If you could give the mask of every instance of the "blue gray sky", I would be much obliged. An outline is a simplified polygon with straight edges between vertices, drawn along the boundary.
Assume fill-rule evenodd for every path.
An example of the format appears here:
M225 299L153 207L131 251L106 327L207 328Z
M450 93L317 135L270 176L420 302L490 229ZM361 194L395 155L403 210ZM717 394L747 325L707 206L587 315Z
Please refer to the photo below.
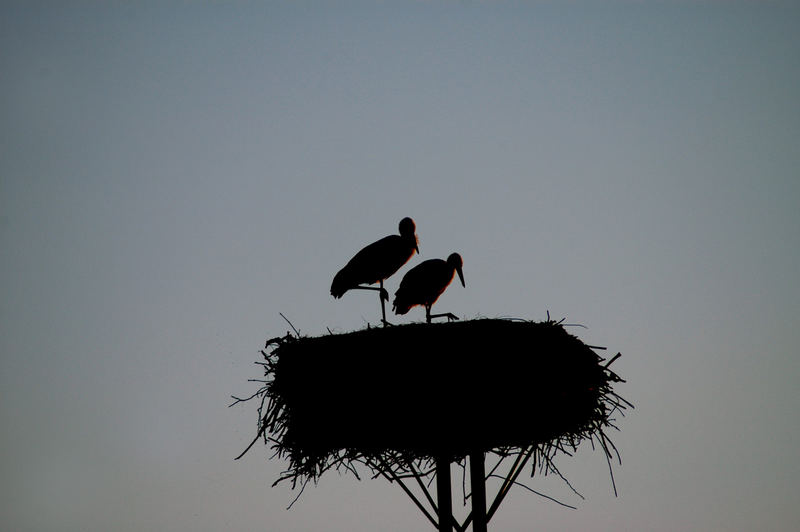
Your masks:
M329 473L286 511L296 492L271 485L285 465L262 446L234 462L256 431L255 404L228 409L229 396L254 392L263 340L287 332L280 311L305 335L350 331L378 321L379 308L373 294L328 295L332 276L361 246L395 231L400 218L411 215L417 224L421 254L386 283L393 293L403 273L420 260L461 252L467 286L452 285L436 306L464 317L562 318L589 327L573 331L588 343L623 352L613 367L629 381L617 390L637 405L612 437L622 455L614 498L604 457L587 446L557 463L586 501L552 478L527 479L530 486L578 507L570 510L517 488L489 526L496 530L594 530L705 531L790 530L800 521L797 499L800 381L800 209L800 8L788 2L572 2L285 3L281 2L4 2L0 10L0 387L0 509L5 529L22 531L423 530L430 526L396 486ZM423 320L417 308L396 322Z

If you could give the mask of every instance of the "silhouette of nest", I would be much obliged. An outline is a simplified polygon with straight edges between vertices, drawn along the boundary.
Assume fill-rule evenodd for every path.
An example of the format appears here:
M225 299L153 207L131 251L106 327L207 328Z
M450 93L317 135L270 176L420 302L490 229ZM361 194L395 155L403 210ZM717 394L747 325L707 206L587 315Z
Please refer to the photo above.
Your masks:
M275 483L290 479L293 486L317 480L326 470L344 468L358 476L355 465L364 464L376 475L401 477L430 473L438 456L458 463L473 451L492 452L502 457L534 452L534 469L544 464L557 473L550 459L560 451L570 453L585 439L600 445L609 460L620 457L604 430L615 428L613 415L631 405L612 390L612 383L624 382L608 367L619 355L606 362L594 350L566 331L559 321L536 322L502 319L479 319L449 323L404 325L316 337L287 337L270 339L263 351L265 374L262 388L248 399L260 398L258 439L262 438L290 466Z

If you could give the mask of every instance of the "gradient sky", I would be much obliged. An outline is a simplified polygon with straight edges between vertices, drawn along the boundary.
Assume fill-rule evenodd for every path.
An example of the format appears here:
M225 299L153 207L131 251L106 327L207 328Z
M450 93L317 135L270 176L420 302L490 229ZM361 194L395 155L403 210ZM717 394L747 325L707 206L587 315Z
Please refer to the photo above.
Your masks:
M421 254L386 284L393 293L404 271L421 260L461 252L467 286L452 285L436 306L464 317L566 318L583 341L623 353L613 368L629 381L616 389L636 405L612 437L622 455L615 499L603 455L587 447L556 462L586 501L551 477L526 479L530 486L578 507L572 511L519 488L505 501L490 530L790 531L800 522L796 483L800 475L800 282L800 7L787 2L575 2L282 3L278 2L4 2L0 8L0 375L0 510L3 529L24 531L425 530L431 527L397 486L330 472L286 511L296 492L271 484L284 466L263 445L234 461L256 432L256 404L227 408L230 395L250 395L260 374L258 351L266 338L287 332L280 311L305 335L358 329L380 318L374 294L349 293L340 301L328 295L332 276L361 246L395 231L403 215L416 219ZM398 323L424 319L416 308Z

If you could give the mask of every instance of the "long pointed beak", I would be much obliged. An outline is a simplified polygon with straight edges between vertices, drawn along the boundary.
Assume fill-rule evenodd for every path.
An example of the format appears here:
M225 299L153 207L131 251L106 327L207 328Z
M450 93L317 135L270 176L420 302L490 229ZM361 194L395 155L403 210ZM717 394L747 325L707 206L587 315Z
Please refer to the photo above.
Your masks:
M461 282L462 286L465 287L465 283L462 270L460 267L457 267L456 270L457 273Z

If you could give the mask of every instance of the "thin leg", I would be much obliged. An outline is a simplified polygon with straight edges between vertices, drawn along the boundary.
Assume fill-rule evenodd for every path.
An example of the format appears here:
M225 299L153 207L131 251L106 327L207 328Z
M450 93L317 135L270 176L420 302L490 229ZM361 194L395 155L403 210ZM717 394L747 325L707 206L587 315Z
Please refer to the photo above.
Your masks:
M379 287L357 285L349 289L356 289L365 290L378 291L382 309L382 323L385 325L391 325L385 318L385 305L384 301L388 301L388 293L383 287L383 282L381 279Z
M379 287L367 286L358 285L349 289L349 290L353 290L357 289L364 290L381 291L385 292L386 291ZM387 293L387 297L388 299L388 295Z
M459 320L459 318L453 314L449 313L431 314L428 311L427 319L428 317L428 322L430 323L432 319L442 317L447 317L448 321Z
M384 296L386 295L386 299L388 299L388 295L384 289L383 280L380 280L379 301L380 299L382 314L382 322L385 327L388 323L386 319L385 306Z

